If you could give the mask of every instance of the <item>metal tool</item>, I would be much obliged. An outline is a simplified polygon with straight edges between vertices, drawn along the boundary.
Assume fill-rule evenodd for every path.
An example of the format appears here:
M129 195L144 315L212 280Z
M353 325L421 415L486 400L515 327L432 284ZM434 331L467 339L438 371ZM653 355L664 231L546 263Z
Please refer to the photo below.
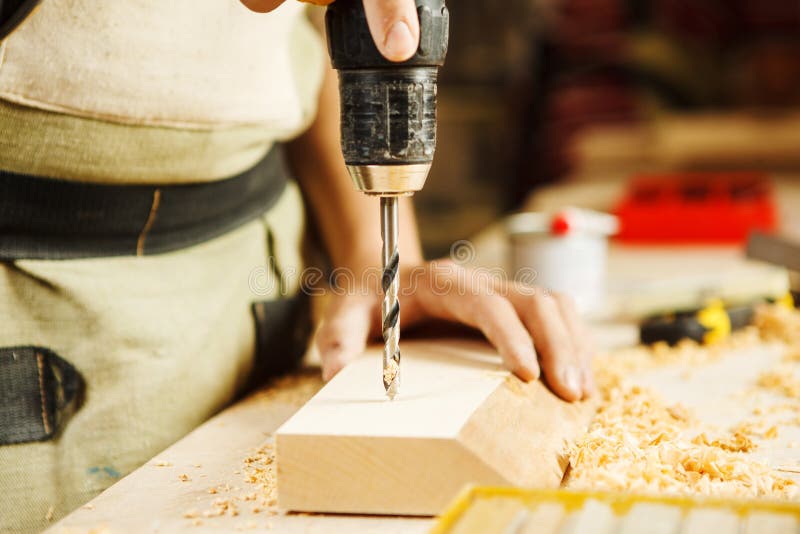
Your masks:
M400 374L398 276L399 257L398 244L398 199L422 189L432 162L436 141L436 101L438 68L443 65L447 50L449 27L449 14L443 0L416 0L420 29L420 42L417 52L407 61L396 63L385 59L374 44L367 23L362 0L338 0L327 8L326 23L329 53L334 67L339 72L341 112L341 146L346 165L357 190L381 198L381 226L383 241L382 261L383 265L382 288L384 295L382 307L382 329L384 341L383 366L383 383L390 400L398 393Z
M754 232L749 237L747 245L746 253L748 257L775 264L780 265L790 270L800 272L800 239Z
M755 304L750 304L726 307L718 300L713 300L703 307L698 309L677 311L672 313L652 316L644 320L640 327L640 340L642 344L653 344L659 342L665 342L670 345L674 345L685 339L690 339L702 344L711 344L727 338L732 332L740 329L750 324L755 313Z
M791 237L787 236L771 235L758 232L753 232L749 237L745 254L750 258L775 264L784 267L797 277L791 287L789 296L783 300L788 304L800 308L800 290L797 286L797 279L800 279L800 239L796 236Z

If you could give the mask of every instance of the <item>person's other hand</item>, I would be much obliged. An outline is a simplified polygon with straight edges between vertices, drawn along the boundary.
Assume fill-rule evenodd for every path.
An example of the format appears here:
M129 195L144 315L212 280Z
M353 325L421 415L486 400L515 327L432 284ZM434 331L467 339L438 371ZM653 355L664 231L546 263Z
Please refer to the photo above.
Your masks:
M392 61L404 61L413 56L419 46L419 23L414 0L363 0L370 32L377 47L383 56ZM271 11L282 4L285 0L240 0L244 5L254 11L262 13ZM334 0L306 0L310 3L321 5L329 5Z
M548 386L563 399L572 401L584 398L594 391L594 383L591 370L593 346L570 298L534 287L503 281L463 267L449 260L426 263L416 268L406 268L401 271L400 299L402 328L435 318L461 323L480 330L497 349L506 367L525 381L537 380L542 373ZM329 380L350 361L363 352L370 337L380 337L380 295L375 291L365 291L359 287L343 289L328 306L315 338L322 362L324 379Z

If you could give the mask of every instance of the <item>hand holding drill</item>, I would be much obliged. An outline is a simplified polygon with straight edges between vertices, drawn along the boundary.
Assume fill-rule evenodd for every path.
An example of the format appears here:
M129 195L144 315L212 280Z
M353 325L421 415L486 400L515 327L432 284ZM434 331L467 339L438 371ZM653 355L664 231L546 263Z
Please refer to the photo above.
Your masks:
M378 49L386 59L397 62L407 60L416 52L419 42L420 32L416 6L414 0L366 0L364 6L371 35ZM273 10L282 4L285 0L241 0L245 5L253 11L266 12ZM303 0L309 3L325 6L331 4L335 0Z

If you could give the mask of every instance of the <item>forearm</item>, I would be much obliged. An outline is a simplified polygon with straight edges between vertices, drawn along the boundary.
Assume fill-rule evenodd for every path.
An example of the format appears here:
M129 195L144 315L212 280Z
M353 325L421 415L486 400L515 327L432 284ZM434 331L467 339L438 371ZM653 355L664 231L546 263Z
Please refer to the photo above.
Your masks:
M312 218L318 227L325 246L335 266L348 268L357 272L379 264L381 247L380 220L378 200L355 191L340 150L339 109L338 89L335 70L327 67L320 95L317 117L309 129L302 135L288 144L287 153L290 166L305 195ZM423 261L422 254L411 200L404 198L401 202L400 233L401 263L408 265L417 265Z

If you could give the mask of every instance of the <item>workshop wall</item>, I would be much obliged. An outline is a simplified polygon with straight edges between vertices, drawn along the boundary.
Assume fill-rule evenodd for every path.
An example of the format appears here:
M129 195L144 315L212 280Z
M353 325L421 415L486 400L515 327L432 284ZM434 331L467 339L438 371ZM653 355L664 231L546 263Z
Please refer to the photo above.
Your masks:
M676 0L512 0L499 4L480 0L460 0L451 4L451 48L441 76L438 150L430 178L416 201L425 248L429 255L445 254L452 241L470 236L509 209L520 206L532 190L559 180L620 178L635 170L666 168L799 168L793 141L797 115L790 110L800 110L800 9L796 0L727 0L723 2L691 2ZM706 150L703 159L695 157L686 139L705 141L736 131L761 143L730 143L731 151ZM782 152L769 146L771 130L781 137Z

